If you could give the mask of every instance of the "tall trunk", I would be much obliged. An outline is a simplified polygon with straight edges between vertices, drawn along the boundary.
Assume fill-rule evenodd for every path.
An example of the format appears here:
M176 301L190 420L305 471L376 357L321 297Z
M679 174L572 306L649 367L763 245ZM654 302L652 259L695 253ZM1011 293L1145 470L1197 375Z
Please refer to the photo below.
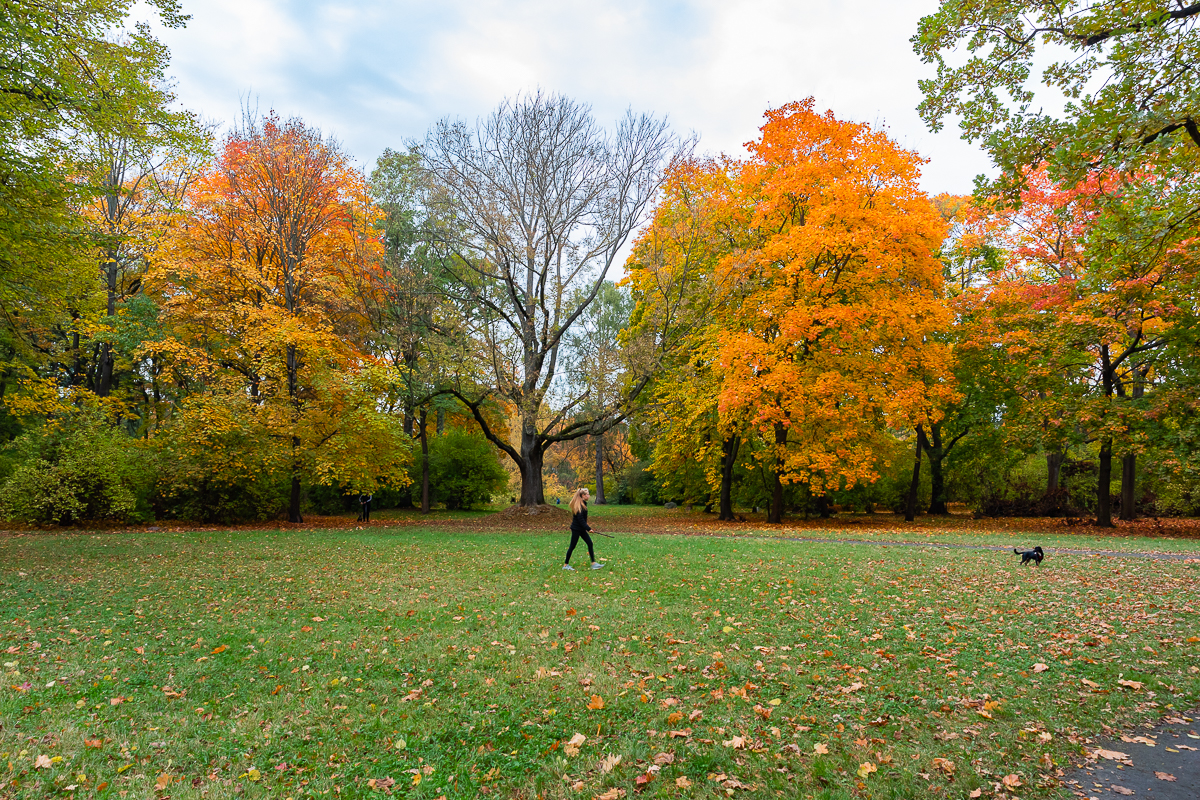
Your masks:
M527 508L545 504L542 473L544 457L543 443L542 439L535 431L525 430L522 434L520 454L522 458L518 465L521 471L522 485L520 500L520 506Z
M1107 438L1102 441L1099 457L1098 484L1097 489L1097 526L1104 527L1114 527L1111 512L1112 445L1112 438Z
M1136 517L1136 494L1135 490L1136 468L1136 453L1129 453L1122 457L1122 480L1120 520L1133 521ZM1135 369L1133 373L1132 397L1135 401L1144 396L1146 369L1139 370Z
M921 443L922 435L922 427L917 426L917 440L911 481L906 504L905 521L911 522L915 520L920 474L922 447Z
M777 422L774 426L775 442L778 449L773 477L772 500L767 522L777 524L782 523L783 515L783 487L781 477L784 464L784 449L787 439L787 428L781 423Z
M426 409L422 408L419 415L419 435L422 455L421 496L421 513L427 515L430 511L429 449L427 431L427 414Z
M103 342L100 347L98 361L98 372L95 390L98 397L108 397L112 389L113 366L114 357L111 343ZM116 314L118 267L115 254L109 253L106 258L106 262L103 268L107 298L107 317L111 320Z
M301 474L302 466L300 458L301 439L293 432L292 441L292 471L288 515L289 522L296 523L304 522L300 512L301 490ZM291 406L293 427L299 424L300 406L298 383L299 357L295 345L287 345L286 358L289 401Z
M731 492L733 473L737 455L740 445L740 439L736 433L731 435L723 441L723 452L722 473L720 493L720 501L719 519L725 521L731 521L735 518L732 511Z
M595 464L596 496L595 503L599 505L606 504L604 492L603 459L603 435L595 436Z
M918 437L923 445L930 464L931 488L931 504L928 513L943 515L948 514L944 480L943 460L946 454L942 439L941 432L942 422L930 424L930 435L927 439L919 429Z
M1058 493L1060 486L1060 482L1061 468L1065 460L1065 453L1061 452L1046 453L1046 459L1048 475L1047 480L1046 497L1053 497Z
M1111 436L1102 440L1099 456L1099 464L1097 488L1097 527L1114 527L1111 512L1111 483L1113 442ZM1114 370L1111 361L1108 345L1101 345L1101 358L1102 368L1101 375L1104 397L1108 400L1112 398L1115 389Z
M827 519L831 517L831 505L827 494L822 494L816 499L819 516L823 519Z
M1135 519L1135 482L1136 454L1128 453L1122 457L1122 471L1121 494L1120 519L1130 521Z

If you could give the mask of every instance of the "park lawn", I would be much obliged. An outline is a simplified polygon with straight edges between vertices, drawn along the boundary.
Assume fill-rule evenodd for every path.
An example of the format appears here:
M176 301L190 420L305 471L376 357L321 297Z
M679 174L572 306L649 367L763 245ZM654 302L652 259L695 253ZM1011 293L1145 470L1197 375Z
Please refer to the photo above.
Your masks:
M373 797L388 793L405 797L733 797L894 798L1000 796L1006 777L1019 798L1065 796L1053 779L1104 726L1131 726L1200 705L1200 563L1058 555L1039 568L1021 568L1013 555L975 550L885 548L748 538L636 536L597 540L606 570L561 572L562 534L404 530L167 532L8 536L0 540L0 642L5 666L0 701L0 797Z

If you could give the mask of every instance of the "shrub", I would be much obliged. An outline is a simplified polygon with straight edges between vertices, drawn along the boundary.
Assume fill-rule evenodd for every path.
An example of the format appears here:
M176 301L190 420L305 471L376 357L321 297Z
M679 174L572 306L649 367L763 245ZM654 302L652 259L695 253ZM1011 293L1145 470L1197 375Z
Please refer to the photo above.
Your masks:
M35 525L68 524L80 521L143 521L152 518L149 503L151 480L148 460L140 443L98 417L81 415L22 434L11 446L16 454L15 467L0 489L0 511L6 519Z
M429 437L429 464L431 499L444 504L447 509L462 509L490 502L492 496L503 491L508 482L509 475L500 462L496 448L480 434L450 427L443 435ZM412 473L418 492L420 484L420 464L419 459Z

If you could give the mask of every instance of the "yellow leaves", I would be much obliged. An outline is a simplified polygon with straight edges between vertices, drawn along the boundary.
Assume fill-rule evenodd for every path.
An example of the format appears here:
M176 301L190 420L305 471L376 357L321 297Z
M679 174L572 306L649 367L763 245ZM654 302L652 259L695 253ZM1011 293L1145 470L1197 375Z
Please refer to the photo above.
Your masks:
M860 764L856 772L860 778L865 779L871 774L878 771L878 767L873 763L868 761Z

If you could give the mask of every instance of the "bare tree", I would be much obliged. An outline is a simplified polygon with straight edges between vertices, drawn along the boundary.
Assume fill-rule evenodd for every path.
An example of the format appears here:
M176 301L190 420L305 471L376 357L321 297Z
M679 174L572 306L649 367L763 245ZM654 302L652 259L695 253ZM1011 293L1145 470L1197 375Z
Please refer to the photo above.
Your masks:
M472 129L461 122L440 121L429 133L421 149L436 213L448 220L444 235L454 258L447 262L450 290L478 316L481 339L487 344L490 388L472 397L459 393L488 438L514 460L522 475L521 507L543 504L542 457L552 443L602 433L624 419L629 403L646 381L643 377L590 416L578 415L587 393L555 398L564 336L598 297L607 275L633 232L641 225L658 190L664 167L681 146L663 120L627 113L610 135L596 124L588 107L561 96L538 93L506 101ZM520 421L520 442L515 447L485 414L484 403L493 398L508 402Z

